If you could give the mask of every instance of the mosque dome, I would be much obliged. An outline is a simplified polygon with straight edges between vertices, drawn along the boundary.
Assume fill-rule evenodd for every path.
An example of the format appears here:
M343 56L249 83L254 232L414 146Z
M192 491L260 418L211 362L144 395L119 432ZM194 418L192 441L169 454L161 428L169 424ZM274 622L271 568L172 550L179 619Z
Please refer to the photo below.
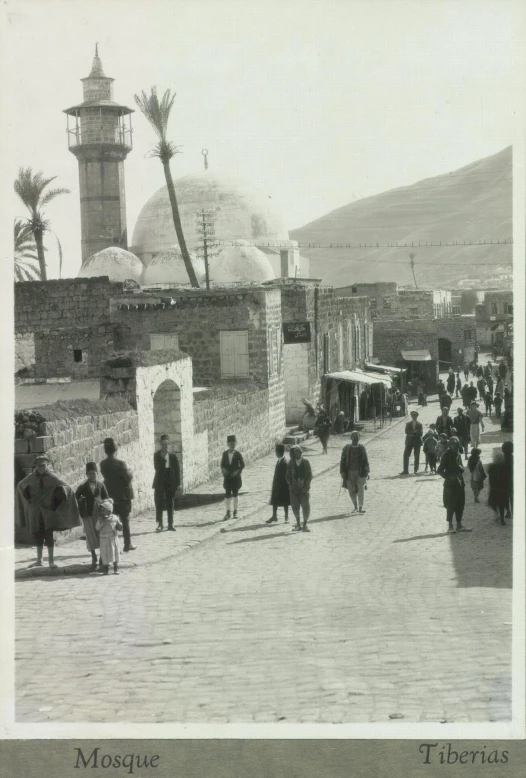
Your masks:
M268 195L236 177L204 170L201 174L188 175L178 179L174 183L185 238L189 249L201 244L197 229L197 215L203 209L214 212L215 236L216 241L244 239L257 246L274 241L288 240L289 236L279 212ZM133 234L132 249L146 267L152 260L154 255L169 248L177 241L167 187L162 187L146 203L139 214Z
M119 247L112 246L104 249L92 255L86 259L82 265L77 277L85 278L90 277L109 276L111 281L120 282L130 279L139 282L141 278L144 268L141 262L135 254Z
M188 285L190 283L179 245L173 245L168 249L158 254L145 269L142 282L143 286L160 283L172 283L178 285ZM204 261L191 252L190 253L191 261L199 283L205 278L205 268Z
M238 282L253 283L262 283L276 277L267 255L245 240L239 240L233 245L225 247L210 263L210 280L212 284L220 285Z

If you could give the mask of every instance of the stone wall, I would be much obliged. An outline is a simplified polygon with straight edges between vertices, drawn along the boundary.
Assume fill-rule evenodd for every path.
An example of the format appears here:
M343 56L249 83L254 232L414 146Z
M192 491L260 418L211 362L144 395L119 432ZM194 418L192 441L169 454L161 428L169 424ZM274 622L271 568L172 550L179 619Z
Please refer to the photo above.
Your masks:
M115 327L109 324L100 324L96 326L61 329L54 329L49 332L36 332L34 337L35 347L35 376L44 378L68 376L76 378L96 378L100 376L100 366L115 349Z
M15 336L14 348L15 354L15 373L21 370L34 370L35 366L35 338L33 332L27 332L25 333L16 333Z
M140 310L127 309L127 302L122 299L112 303L111 321L120 325L121 336L120 347L126 350L150 350L150 335L163 333L178 335L178 348L192 357L194 381L196 386L206 386L221 377L220 340L221 331L248 331L249 376L243 380L268 382L269 371L267 342L269 326L280 326L281 322L270 311L279 311L280 293L277 289L241 288L194 292L169 290L176 302L173 306L154 308L159 297L153 295L130 298L133 305L150 302L150 306Z
M108 276L98 278L53 280L42 282L23 282L15 284L15 299L14 303L15 321L15 334L21 335L38 332L50 333L58 328L70 328L96 325L109 320L110 298L123 293L123 284L109 281Z

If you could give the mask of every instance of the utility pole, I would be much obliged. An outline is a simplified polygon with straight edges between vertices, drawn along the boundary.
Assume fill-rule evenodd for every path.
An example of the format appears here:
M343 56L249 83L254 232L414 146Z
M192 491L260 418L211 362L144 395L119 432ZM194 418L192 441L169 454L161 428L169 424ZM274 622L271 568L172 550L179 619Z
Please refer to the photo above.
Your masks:
M416 253L414 252L410 252L409 255L411 267L412 272L415 285L415 289L418 288L417 285L414 267L415 267L415 263Z
M209 258L215 255L217 252L213 251L216 245L214 242L215 238L215 213L212 211L205 211L204 208L197 215L197 232L202 240L202 246L197 250L202 251L205 265L205 271L206 289L210 290L209 265Z

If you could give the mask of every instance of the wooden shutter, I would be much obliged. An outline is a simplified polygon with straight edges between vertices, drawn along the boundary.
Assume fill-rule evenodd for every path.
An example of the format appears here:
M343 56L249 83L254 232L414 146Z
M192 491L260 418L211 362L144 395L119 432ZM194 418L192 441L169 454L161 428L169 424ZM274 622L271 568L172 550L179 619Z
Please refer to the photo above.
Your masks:
M244 331L220 331L220 346L221 378L242 377L249 377L248 346L248 332Z

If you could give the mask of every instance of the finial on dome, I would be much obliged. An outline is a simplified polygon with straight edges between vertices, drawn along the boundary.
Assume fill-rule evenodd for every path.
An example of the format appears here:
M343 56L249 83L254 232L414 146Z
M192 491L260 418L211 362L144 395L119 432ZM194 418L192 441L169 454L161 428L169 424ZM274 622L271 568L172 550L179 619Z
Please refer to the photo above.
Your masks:
M98 54L98 41L95 45L95 55L93 61L91 72L89 77L105 77L103 69L101 60Z
M204 167L205 171L208 170L208 162L207 158L209 151L208 153L208 149L204 148L206 149L202 149L202 154L204 158Z

